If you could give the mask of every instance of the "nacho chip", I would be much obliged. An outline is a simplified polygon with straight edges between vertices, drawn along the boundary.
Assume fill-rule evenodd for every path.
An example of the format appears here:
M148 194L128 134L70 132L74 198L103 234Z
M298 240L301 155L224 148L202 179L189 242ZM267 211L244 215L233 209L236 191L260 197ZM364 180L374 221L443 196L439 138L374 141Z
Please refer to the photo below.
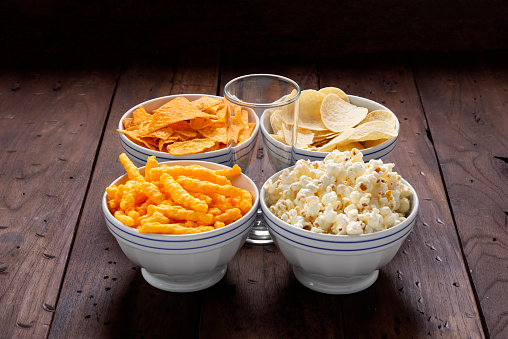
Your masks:
M215 116L202 111L194 106L184 97L178 97L165 104L159 108L153 111L153 117L148 127L149 132L163 128L174 123L199 117L211 117Z
M227 108L220 99L204 96L191 102L184 97L178 97L156 109L151 114L146 112L143 106L138 107L133 113L133 118L124 118L122 122L124 130L117 130L126 135L128 139L140 146L153 150L169 152L167 147L176 142L183 142L195 139L211 139L206 145L212 145L205 150L210 151L226 148L229 143L226 129L227 117ZM249 123L249 112L237 106L237 110L231 118L233 125L231 129L231 139L236 143L240 143L250 138L255 128L255 123ZM172 146L173 152L188 152L180 149L182 145ZM193 145L204 144L201 140Z
M197 109L202 110L208 113L215 114L219 108L220 105L224 106L224 105L221 99L204 96L198 99L191 102L191 106L192 105L197 108Z
M141 125L148 122L151 122L153 117L152 115L147 113L142 105L140 107L136 109L133 113L133 125Z
M181 155L194 154L204 152L211 148L215 146L215 141L208 139L193 139L186 141L178 142L168 145L167 149L170 154L175 155Z
M199 132L202 136L211 140L225 144L229 143L228 142L227 137L227 129L222 123L222 127L215 127L215 123L214 125L210 126L207 127L199 130Z
M238 136L238 144L239 144L249 139L250 137L251 136L256 124L254 123L248 123L240 132Z
M215 120L210 119L212 118L204 117L197 117L197 118L190 120L189 123L190 128L199 130L200 129L204 128L214 123Z
M133 125L134 127L134 122L133 124L134 119L132 118L124 118L122 121L123 128L126 130L132 127Z
M142 136L144 137L157 138L159 139L166 140L174 134L174 130L170 127L166 127L152 132L145 135Z

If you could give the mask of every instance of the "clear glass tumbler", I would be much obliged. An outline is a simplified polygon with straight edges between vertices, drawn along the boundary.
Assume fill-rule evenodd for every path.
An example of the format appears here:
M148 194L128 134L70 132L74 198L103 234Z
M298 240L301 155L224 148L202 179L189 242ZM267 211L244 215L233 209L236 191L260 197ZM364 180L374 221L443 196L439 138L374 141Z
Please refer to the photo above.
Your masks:
M224 89L224 97L230 121L230 134L233 163L237 163L242 169L257 185L259 190L267 179L276 172L294 164L294 158L291 151L292 145L296 143L296 132L295 123L298 119L299 98L301 90L296 82L286 77L270 74L251 74L236 78L227 83ZM272 147L268 150L268 145L263 145L263 141L260 137L256 144L243 146L237 135L240 126L245 123L247 115L250 121L258 120L260 125L269 126L272 115L279 117L282 128L286 141L290 141L288 147ZM266 244L272 242L269 232L264 224L260 208L256 223L248 237L247 242L253 244ZM264 157L264 152L269 152L268 157Z

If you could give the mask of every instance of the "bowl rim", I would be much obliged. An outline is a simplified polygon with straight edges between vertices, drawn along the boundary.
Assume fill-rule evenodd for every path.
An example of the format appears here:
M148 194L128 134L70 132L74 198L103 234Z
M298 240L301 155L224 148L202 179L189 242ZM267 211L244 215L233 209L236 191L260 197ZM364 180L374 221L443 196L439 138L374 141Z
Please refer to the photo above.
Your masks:
M373 104L381 106L382 107L375 110L386 110L393 114L396 118L396 126L397 136L373 147L367 148L359 151L365 156L369 156L389 148L398 141L400 129L400 123L394 112L393 112L385 106L377 102L367 98L353 95L347 95L349 99L358 100L363 100ZM260 118L261 130L263 135L271 145L285 153L291 150L291 146L286 145L281 142L274 139L265 127L265 120L268 119L267 114L267 110L265 110ZM295 153L299 155L310 156L317 158L323 158L331 152L327 152L315 151L294 147ZM375 157L380 158L386 155L385 153L384 155ZM283 149L285 148L290 148L287 150Z
M251 210L235 222L220 228L204 232L192 234L167 234L141 233L135 228L130 227L117 220L109 210L107 206L107 194L105 190L101 200L101 204L104 216L114 225L123 232L141 239L150 241L169 242L184 242L205 240L214 238L233 231L240 227L249 219L254 215L255 217L259 203L260 197L257 187L253 181L246 175L242 172L240 176L248 181L252 186L253 190L248 189L253 196L253 204ZM227 169L231 167L220 164L196 160L176 160L157 163L159 167L164 164L181 165L184 163L190 163L205 166L211 165L212 167L216 166L222 168ZM110 184L118 183L128 177L127 172L114 180ZM143 173L146 166L137 168ZM107 223L106 226L109 230Z
M167 152L163 152L149 149L149 148L138 145L133 142L122 133L118 131L121 141L138 152L148 156L154 155L160 158L174 157L174 160L169 160L167 161L191 160L198 155L208 155L204 158L200 158L201 161L230 153L234 151L237 152L241 150L240 146L248 145L255 139L259 131L260 119L256 114L253 114L256 125L250 137L240 144L222 149L218 150L179 156L172 155ZM196 97L196 99L203 96L215 98L222 100L224 104L224 98L216 95L187 93L185 94L180 94L158 97L139 103L132 107L123 114L119 121L117 129L124 130L122 122L124 118L130 117L135 110L140 107L156 101L163 101L167 99L166 103L178 97Z
M417 216L419 207L419 199L416 191L408 181L403 178L401 178L402 183L408 186L412 192L411 201L411 211L404 221L388 229L368 234L352 235L325 234L321 233L317 233L298 228L280 219L271 212L265 201L265 197L266 193L264 189L265 184L269 181L279 177L284 170L283 170L276 173L268 179L263 185L260 191L260 205L263 212L267 218L285 231L297 237L326 243L346 244L361 243L376 241L386 238L403 231L413 223ZM286 168L290 171L297 165Z

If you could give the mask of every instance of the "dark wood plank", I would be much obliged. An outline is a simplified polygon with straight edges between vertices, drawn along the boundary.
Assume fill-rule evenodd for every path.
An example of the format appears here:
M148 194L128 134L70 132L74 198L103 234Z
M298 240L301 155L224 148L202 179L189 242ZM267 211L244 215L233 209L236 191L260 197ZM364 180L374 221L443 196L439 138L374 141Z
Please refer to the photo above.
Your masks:
M508 69L506 65L507 53L495 54L459 55L455 54L425 55L420 56L415 70L416 79L429 125L430 132L442 170L452 210L470 271L490 335L494 338L508 338L508 316L506 312L508 300L506 292L508 285L507 279L508 237L506 230L508 223L508 117L506 113L508 85Z
M333 337L342 338L342 321L340 297L315 293L299 283L293 275L292 267L274 245L262 246L253 246L246 243L228 265L228 271L225 278L216 285L205 291L201 315L200 338L226 338L230 337L257 338ZM268 57L232 53L225 55L221 64L221 89L230 80L238 76L255 73L271 73L283 75L294 80L304 88L318 88L318 78L315 62L310 58ZM246 172L260 187L274 172L263 149L261 136L258 141L258 153L254 154L249 167Z
M182 338L197 337L201 296L200 292L181 294L164 292L153 287L143 280L140 269L128 260L106 227L100 207L100 201L106 187L115 179L125 172L117 157L122 151L116 130L119 120L126 110L139 103L152 98L171 94L190 93L216 94L218 79L218 54L210 53L198 56L186 55L142 59L129 59L122 72L101 147L89 192L83 211L61 294L50 334L50 338L69 338L77 336L118 338L133 337L166 337L171 336Z
M404 58L388 55L364 55L347 58L324 59L318 66L321 87L332 86L339 87L349 94L362 96L381 103L389 108L397 115L400 122L400 134L398 144L388 160L396 164L394 169L414 187L420 197L420 206L417 224L397 255L388 265L381 269L378 281L366 291L343 297L345 336L362 338L383 337L434 337L441 336L457 338L484 337L479 314L463 260L453 220L448 205L433 147L425 132L426 124L411 69Z
M0 266L0 297L3 306L0 310L0 336L7 338L44 337L48 334L79 215L91 174L93 164L108 112L120 65L120 58L108 61L94 62L88 59L85 67L82 60L71 59L62 55L57 55L46 63L32 60L19 61L3 60L0 64L0 144L2 169L0 173Z

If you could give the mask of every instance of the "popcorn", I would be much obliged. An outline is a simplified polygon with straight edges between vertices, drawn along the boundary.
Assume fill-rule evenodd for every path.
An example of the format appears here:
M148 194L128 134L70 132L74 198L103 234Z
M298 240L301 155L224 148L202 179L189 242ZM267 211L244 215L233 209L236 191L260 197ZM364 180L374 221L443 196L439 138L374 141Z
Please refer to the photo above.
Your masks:
M411 189L402 183L400 174L392 171L394 164L384 164L382 160L371 160L367 163L363 163L363 154L354 148L350 151L340 152L336 150L328 154L324 161L312 162L300 159L292 170L287 169L283 170L278 180L274 182L270 180L265 184L264 189L266 193L265 200L272 213L282 220L296 227L319 233L343 235L355 235L371 233L385 230L396 225L405 220L411 209Z

